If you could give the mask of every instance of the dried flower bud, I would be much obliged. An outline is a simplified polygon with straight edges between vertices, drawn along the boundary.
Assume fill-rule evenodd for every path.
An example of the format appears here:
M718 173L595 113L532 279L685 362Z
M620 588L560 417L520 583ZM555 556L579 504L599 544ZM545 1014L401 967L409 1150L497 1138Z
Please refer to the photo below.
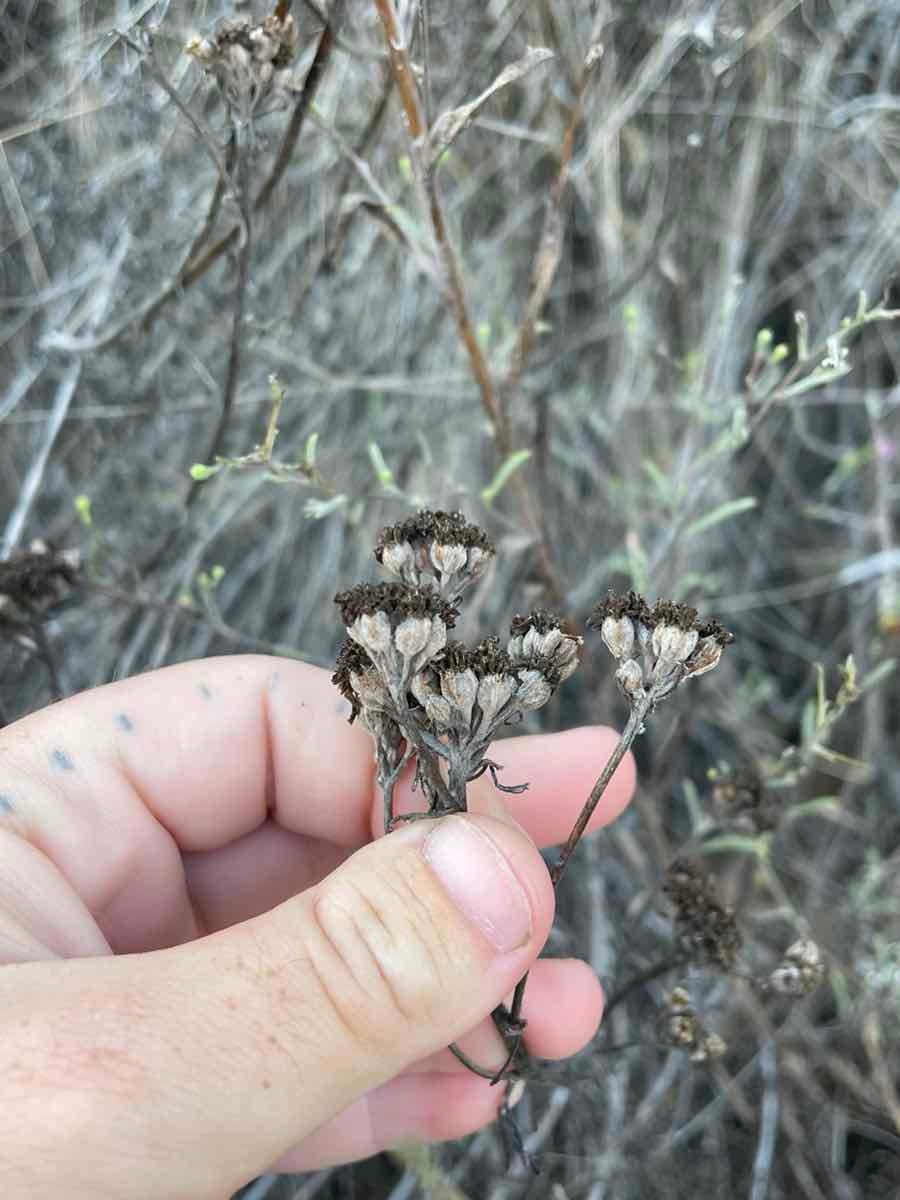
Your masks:
M435 542L430 546L430 559L439 577L444 576L452 576L463 570L467 564L468 554L465 546L458 544L446 544Z
M659 660L674 664L684 663L689 657L696 646L698 639L698 635L695 629L682 629L675 625L663 624L658 624L653 629L651 641L652 650Z
M600 628L601 635L607 648L614 658L621 660L626 658L630 655L635 639L635 630L634 623L630 617L626 616L618 617L608 616L603 618Z
M348 638L341 647L336 662L336 670L331 680L351 706L350 724L362 712L370 708L382 709L388 695L380 676L374 668L372 661L360 644Z
M623 694L632 701L642 698L644 694L644 677L643 670L638 662L634 659L626 659L616 672L616 680Z
M486 728L493 726L517 689L517 681L512 674L490 674L481 679L478 686L477 703L482 715L482 725Z
M388 544L383 548L381 562L385 569L391 574L411 583L410 577L415 569L415 558L412 547L408 542L396 542Z
M551 697L553 689L547 678L540 671L532 669L525 669L518 672L519 685L516 691L516 703L524 711L534 710L543 706Z
M478 679L473 669L469 668L461 671L450 671L442 672L440 677L442 694L456 712L460 724L467 729L471 725L472 711L477 698L479 687Z
M432 620L427 617L408 617L399 624L394 633L394 644L397 650L406 658L411 658L419 653L427 646L432 633Z
M715 638L707 637L699 640L695 648L685 662L684 678L696 678L715 668L721 659L723 647Z

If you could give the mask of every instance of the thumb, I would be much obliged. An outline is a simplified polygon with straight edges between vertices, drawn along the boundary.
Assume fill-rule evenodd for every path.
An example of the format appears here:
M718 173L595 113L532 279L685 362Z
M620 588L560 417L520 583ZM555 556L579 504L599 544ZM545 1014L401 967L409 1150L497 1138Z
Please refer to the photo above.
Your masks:
M514 825L489 816L461 815L412 823L358 851L322 883L254 920L177 949L114 959L31 965L22 969L72 972L65 994L91 1016L74 1023L91 1044L67 1047L74 1022L65 1019L52 1038L53 1053L72 1053L91 1092L90 1103L74 1107L88 1116L72 1134L82 1163L87 1145L98 1142L91 1196L103 1190L132 1197L217 1197L237 1188L354 1100L473 1028L509 992L540 951L553 919L553 888L534 843ZM146 1177L141 1187L135 1177L136 1162ZM96 1064L108 1070L98 1081Z

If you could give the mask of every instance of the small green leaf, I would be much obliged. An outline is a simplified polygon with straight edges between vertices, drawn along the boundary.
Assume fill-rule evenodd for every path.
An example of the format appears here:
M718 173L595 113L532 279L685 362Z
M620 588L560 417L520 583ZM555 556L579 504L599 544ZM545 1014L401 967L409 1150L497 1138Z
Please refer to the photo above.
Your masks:
M685 536L690 537L707 530L744 512L749 511L757 507L757 498L748 496L724 503L707 513L690 524L685 531Z
M383 487L393 487L395 482L394 475L392 471L388 465L378 444L373 441L369 443L368 451L371 462L377 478Z
M304 459L306 467L311 470L315 467L318 438L320 434L313 432L307 439L305 446Z
M221 469L219 464L211 466L200 463L194 463L190 468L190 478L196 482L202 482L207 480L217 473Z
M481 497L485 505L489 507L500 493L514 473L530 459L532 455L531 450L523 449L510 454L500 466L491 482L481 492Z
M84 494L81 494L75 497L74 505L80 521L84 527L89 529L93 526L92 511L92 505L90 497Z

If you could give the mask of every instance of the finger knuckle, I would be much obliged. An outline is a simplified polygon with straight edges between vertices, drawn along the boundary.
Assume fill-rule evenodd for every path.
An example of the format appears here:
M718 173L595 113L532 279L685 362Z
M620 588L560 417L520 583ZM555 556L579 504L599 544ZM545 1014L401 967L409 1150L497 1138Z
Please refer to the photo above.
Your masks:
M426 1023L440 1004L447 980L439 949L441 942L433 912L417 889L416 870L394 866L390 874L371 873L362 880L342 880L327 888L315 903L313 944L309 948L311 961L335 1017L354 1040L369 1044L396 1038L398 1031L419 1022Z

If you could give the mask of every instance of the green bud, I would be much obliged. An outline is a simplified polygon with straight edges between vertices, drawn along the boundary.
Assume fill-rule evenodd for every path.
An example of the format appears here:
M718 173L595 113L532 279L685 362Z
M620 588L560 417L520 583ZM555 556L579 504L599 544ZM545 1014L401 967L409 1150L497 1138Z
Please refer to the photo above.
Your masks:
M92 513L92 505L89 495L81 494L75 497L74 504L75 509L82 524L85 528L91 528L93 524Z
M200 463L194 463L190 468L190 477L196 482L202 482L207 480L217 473L220 469L220 464L210 466Z

